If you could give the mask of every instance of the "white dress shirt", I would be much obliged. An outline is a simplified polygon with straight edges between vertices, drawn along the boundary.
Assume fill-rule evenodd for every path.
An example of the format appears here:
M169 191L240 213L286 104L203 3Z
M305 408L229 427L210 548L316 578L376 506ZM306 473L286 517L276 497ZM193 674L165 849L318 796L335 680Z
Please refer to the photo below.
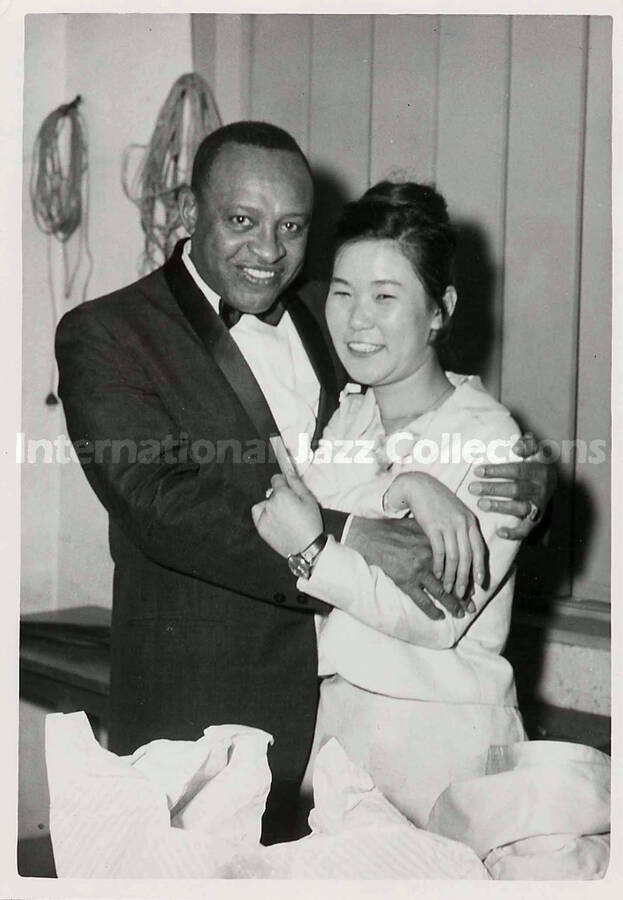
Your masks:
M320 392L320 385L294 324L286 310L278 326L269 325L252 315L243 315L230 330L230 334L246 361L262 391L286 446L293 456L297 457L300 446L307 447L315 428ZM220 298L200 276L190 257L191 242L187 241L183 248L182 259L189 273L207 300L218 314Z

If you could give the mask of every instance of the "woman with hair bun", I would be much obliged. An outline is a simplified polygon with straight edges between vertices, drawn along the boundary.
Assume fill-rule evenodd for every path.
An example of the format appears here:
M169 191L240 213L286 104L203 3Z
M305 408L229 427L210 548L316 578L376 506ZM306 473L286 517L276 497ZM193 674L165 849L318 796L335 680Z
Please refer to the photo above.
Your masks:
M513 561L520 544L501 539L496 533L504 516L481 512L468 488L478 463L510 461L519 430L508 411L487 392L478 377L444 372L435 350L448 329L457 299L451 273L456 241L443 197L429 185L383 182L369 189L359 201L347 205L338 226L332 278L326 306L327 323L338 355L357 388L345 394L302 478L275 476L271 496L252 511L259 533L276 551L289 558L301 590L335 607L318 625L321 696L309 772L318 748L334 735L352 759L366 768L382 792L418 826L424 826L435 800L451 781L480 773L479 763L488 746L525 740L510 663L501 655L509 630L513 592ZM464 616L451 617L431 598L435 619L426 615L377 567L368 565L359 553L324 536L317 500L325 507L375 517L413 514L432 543L435 573L445 587L468 600Z

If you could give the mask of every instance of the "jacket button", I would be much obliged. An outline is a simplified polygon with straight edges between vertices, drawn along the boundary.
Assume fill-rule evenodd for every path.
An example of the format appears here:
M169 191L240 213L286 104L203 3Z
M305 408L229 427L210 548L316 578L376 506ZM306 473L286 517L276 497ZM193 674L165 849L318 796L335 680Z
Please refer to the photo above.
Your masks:
M275 602L281 604L285 602L286 598L285 594L281 592L277 592L279 593L275 593L274 598Z
M307 604L308 600L308 596L304 594L298 594L296 598L297 602L300 604Z

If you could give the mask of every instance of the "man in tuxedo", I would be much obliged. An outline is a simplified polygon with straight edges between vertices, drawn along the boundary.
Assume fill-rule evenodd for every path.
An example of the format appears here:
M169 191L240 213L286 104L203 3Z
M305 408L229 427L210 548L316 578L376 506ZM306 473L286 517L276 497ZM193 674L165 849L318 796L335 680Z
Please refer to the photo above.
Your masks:
M63 318L56 333L60 389L70 435L90 483L109 514L111 551L114 561L109 747L123 754L154 738L196 739L209 724L235 723L263 728L275 737L268 755L274 780L264 820L264 842L290 838L296 797L312 741L317 701L316 648L313 612L327 610L324 604L296 590L296 579L282 561L257 535L249 511L263 497L277 466L269 451L269 437L277 432L295 450L301 435L316 440L337 404L342 375L329 348L321 320L290 288L302 268L313 200L312 179L307 161L293 138L273 125L241 122L219 129L204 140L196 155L191 184L180 196L180 213L191 240L180 243L164 266L132 285L74 309ZM387 571L430 616L440 616L425 591L440 599L452 615L459 611L459 600L445 594L430 572L431 550L413 522L351 520L346 541ZM528 471L508 469L507 499L507 511L522 516L547 500L547 472L536 463ZM340 538L346 517L325 510L325 529Z

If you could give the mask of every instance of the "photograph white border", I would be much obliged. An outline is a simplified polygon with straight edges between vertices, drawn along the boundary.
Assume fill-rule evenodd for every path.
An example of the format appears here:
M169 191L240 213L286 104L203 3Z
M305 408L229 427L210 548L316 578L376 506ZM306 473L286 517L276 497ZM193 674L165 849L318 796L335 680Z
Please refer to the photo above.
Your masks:
M0 495L4 509L0 532L0 571L2 575L3 612L0 633L0 698L2 717L0 766L3 802L0 835L0 896L10 898L157 897L253 897L290 898L294 889L301 897L413 897L416 892L419 900L450 896L486 895L489 890L509 892L523 898L528 890L537 890L542 898L581 896L620 896L623 885L622 832L623 766L614 764L612 810L614 842L609 873L603 881L587 883L542 882L533 887L521 882L488 883L422 882L293 882L115 881L21 878L16 875L18 670L20 525L19 504L19 467L15 461L15 436L21 429L21 303L15 299L21 297L22 115L24 16L29 13L286 13L531 14L608 15L613 17L614 74L613 163L614 257L613 298L621 295L620 148L621 129L620 116L621 81L620 76L621 2L520 2L371 3L318 0L314 3L243 2L211 3L207 7L187 2L83 2L50 0L30 3L0 0L0 55L2 99L0 126L1 156L4 168L0 185L1 233L0 276L3 298L0 363L0 409L4 411L0 423ZM621 389L623 370L620 353L613 352L612 387L613 436L613 480L612 547L623 548L623 537L617 514L621 509ZM620 654L612 656L613 710L622 699ZM612 647L619 648L623 632L616 594L612 606ZM613 349L623 347L620 304L613 305ZM622 746L620 715L613 716L613 757ZM621 583L621 552L613 554L612 585Z

